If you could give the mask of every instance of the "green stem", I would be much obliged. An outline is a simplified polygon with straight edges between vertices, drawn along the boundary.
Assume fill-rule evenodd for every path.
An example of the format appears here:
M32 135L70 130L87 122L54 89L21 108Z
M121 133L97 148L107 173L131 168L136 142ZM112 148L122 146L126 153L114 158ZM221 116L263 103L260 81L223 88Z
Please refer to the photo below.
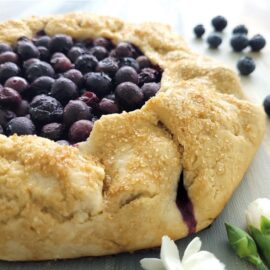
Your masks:
M260 270L269 270L269 269L261 260L261 263L257 265L257 269Z

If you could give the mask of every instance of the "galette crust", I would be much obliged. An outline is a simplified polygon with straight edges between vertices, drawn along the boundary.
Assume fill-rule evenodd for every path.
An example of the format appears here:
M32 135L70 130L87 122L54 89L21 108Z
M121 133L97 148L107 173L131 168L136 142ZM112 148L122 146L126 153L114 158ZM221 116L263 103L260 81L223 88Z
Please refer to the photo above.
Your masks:
M77 148L68 146L61 146L52 141L35 136L0 136L0 206L0 260L39 260L88 256L98 256L158 246L164 233L176 240L188 235L188 229L175 202L176 192L180 174L184 171L184 185L193 204L198 231L208 226L219 214L243 177L264 135L265 117L261 108L245 100L237 76L229 69L209 58L196 54L188 49L182 38L172 33L168 26L156 23L148 23L133 25L114 18L83 13L70 14L47 17L34 17L26 19L8 21L0 24L0 42L14 43L19 36L33 37L37 31L43 30L50 35L61 33L68 34L75 38L85 38L101 36L110 38L113 42L128 41L138 46L150 59L164 70L161 83L161 88L157 96L148 101L142 109L127 113L104 116L96 122L89 138Z

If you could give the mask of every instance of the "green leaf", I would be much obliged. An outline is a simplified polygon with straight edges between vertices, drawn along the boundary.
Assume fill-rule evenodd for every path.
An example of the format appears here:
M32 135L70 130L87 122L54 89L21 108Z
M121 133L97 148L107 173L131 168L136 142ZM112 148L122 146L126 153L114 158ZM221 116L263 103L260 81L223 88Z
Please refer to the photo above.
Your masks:
M267 217L263 216L261 218L261 225L260 223L261 231L264 233L262 234L270 235L270 221Z

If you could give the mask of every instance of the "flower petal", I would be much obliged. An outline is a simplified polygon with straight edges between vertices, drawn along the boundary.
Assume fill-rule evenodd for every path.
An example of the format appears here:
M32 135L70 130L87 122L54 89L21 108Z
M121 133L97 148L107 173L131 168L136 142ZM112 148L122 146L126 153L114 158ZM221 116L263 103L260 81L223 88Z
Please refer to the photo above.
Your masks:
M189 257L183 264L183 266L185 270L213 270L224 270L225 268L224 264L221 263L212 253L205 251L201 251L199 252L194 254Z
M146 270L165 270L165 266L164 268L162 261L160 259L152 258L145 258L141 260L140 261L141 267Z
M192 255L200 251L201 245L202 245L201 241L199 237L195 237L189 244L186 249L183 256L182 261L184 264L184 261Z
M162 261L164 265L166 270L181 270L182 268L178 249L176 245L173 240L172 240L167 236L163 236L162 239L162 243L160 256Z

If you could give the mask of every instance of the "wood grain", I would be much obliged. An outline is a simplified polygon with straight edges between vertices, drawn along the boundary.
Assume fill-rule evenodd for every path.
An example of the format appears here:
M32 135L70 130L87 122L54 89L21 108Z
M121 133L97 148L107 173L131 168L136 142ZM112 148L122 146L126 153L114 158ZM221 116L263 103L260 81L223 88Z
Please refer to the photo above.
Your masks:
M91 0L58 1L52 0L37 1L29 0L20 1L0 0L0 20L32 15L44 15L79 10L97 12L101 14L114 15L133 22L154 20L170 24L178 33L184 35L188 43L194 50L221 60L236 70L236 61L243 55L251 55L256 61L257 67L255 72L249 77L241 79L247 97L257 103L262 103L265 96L270 94L270 18L270 2L266 0L258 0L223 1L207 0L201 1L191 0L187 1L181 0L138 0L134 1L118 0L105 0L101 1ZM243 181L221 215L211 227L198 234L202 240L204 249L214 252L220 260L224 262L229 270L250 270L255 268L237 258L233 253L227 243L225 231L224 222L232 223L245 228L244 212L249 202L259 197L270 197L270 122L268 118L265 138L245 176ZM154 250L142 251L132 254L123 254L98 258L84 258L80 259L32 263L16 263L0 262L0 270L29 270L33 269L46 270L54 270L58 269L69 270L73 269L82 270L86 269L103 270L131 270L140 269L139 260L144 257L159 257L159 249ZM262 53L252 54L247 51L239 54L231 52L229 41L232 27L240 23L245 23L250 31L250 36L257 33L261 33L268 39L269 43ZM210 21L213 16L219 14L225 15L229 19L229 24L223 36L223 43L219 50L209 50L206 45L205 40L199 41L194 39L192 29L195 24L202 23L207 27L207 36L211 31ZM193 236L176 242L181 254Z

